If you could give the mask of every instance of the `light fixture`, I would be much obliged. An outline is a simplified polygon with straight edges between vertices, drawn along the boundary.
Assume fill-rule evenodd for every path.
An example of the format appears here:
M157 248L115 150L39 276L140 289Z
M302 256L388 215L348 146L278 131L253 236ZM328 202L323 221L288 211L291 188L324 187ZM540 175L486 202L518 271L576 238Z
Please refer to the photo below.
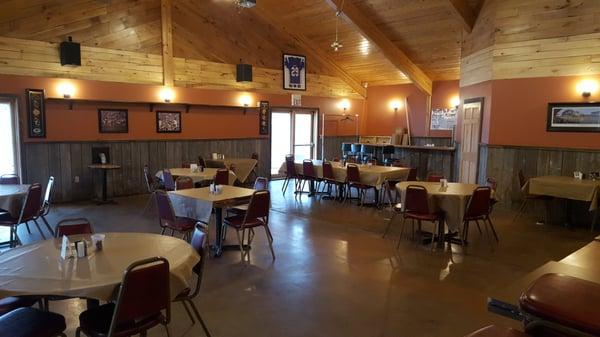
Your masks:
M256 0L234 0L234 2L238 7L243 8L251 8L256 6Z
M339 49L343 47L343 46L339 40L338 35L338 28L339 18L342 12L342 10L340 9L336 11L335 31L335 39L333 43L332 41L331 48L333 48L336 53ZM343 7L343 2L342 5Z
M347 110L349 110L351 105L350 106L350 101L347 99L343 99L338 103L338 107L343 110L345 116Z
M239 96L239 103L244 107L248 107L250 106L252 102L252 98L250 95L246 94L243 94Z
M454 95L450 100L450 106L457 109L460 105L460 99L458 95Z
M389 105L392 110L394 110L395 113L396 111L397 113L398 109L402 108L402 102L400 100L396 99L391 101L390 101Z
M593 94L598 90L598 85L597 81L589 79L587 79L580 81L577 85L577 91L584 97L589 97Z
M369 40L368 40L363 37L359 45L359 51L360 51L362 55L366 56L369 55L370 48L370 44Z
M174 98L175 94L172 88L166 87L165 87L161 89L159 93L160 99L166 103L170 103Z
M58 85L58 90L59 94L63 96L63 98L67 99L72 98L75 92L75 88L71 83L65 82Z

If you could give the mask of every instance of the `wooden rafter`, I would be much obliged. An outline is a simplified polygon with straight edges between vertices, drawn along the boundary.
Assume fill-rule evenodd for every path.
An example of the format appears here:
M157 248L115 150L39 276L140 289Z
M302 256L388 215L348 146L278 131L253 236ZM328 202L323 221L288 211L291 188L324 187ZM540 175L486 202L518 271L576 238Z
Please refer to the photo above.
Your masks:
M162 41L163 78L163 84L166 86L174 86L174 77L175 69L173 57L172 22L172 5L171 0L161 0L161 19Z
M366 97L366 88L362 86L361 82L347 72L341 67L326 53L315 47L313 43L307 38L293 29L289 27L274 16L264 10L256 11L256 15L271 23L276 27L282 30L286 34L290 36L302 49L306 51L307 56L311 57L316 59L326 66L332 73L334 75L343 81L361 96Z
M469 33L471 32L475 23L477 17L477 13L471 8L466 0L447 0L447 3L453 13L460 22L466 32Z
M366 15L350 1L346 0L343 5L342 16L353 25L359 29L363 35L379 48L389 61L397 67L401 71L412 81L414 85L427 94L431 96L432 88L432 80L399 48L373 23L367 15ZM337 11L342 5L342 0L325 0L327 4Z

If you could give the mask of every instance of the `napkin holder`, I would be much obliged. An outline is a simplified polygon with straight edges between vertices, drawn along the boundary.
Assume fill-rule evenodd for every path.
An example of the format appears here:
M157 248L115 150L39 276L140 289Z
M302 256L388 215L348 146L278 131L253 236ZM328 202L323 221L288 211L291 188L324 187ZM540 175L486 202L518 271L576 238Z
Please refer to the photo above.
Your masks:
M190 165L190 171L193 173L195 173L199 171L199 168L197 164L193 163L191 164Z
M582 180L583 178L583 173L580 171L575 171L573 174L575 179L577 179Z
M66 235L63 235L62 238L61 245L60 250L61 248L60 255L61 259L65 260L65 259L73 257L70 241Z
M212 182L209 186L209 192L216 195L221 194L222 190L222 186L221 185L217 185L213 183Z

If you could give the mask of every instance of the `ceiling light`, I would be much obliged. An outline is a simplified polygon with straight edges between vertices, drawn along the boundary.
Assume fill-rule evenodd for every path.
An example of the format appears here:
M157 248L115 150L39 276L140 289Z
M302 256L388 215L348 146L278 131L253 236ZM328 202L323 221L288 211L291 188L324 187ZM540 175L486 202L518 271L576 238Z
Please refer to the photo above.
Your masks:
M251 8L256 6L256 0L234 0L235 4L240 7L245 8Z
M363 38L359 46L359 50L364 56L369 55L370 47L370 43L367 39Z

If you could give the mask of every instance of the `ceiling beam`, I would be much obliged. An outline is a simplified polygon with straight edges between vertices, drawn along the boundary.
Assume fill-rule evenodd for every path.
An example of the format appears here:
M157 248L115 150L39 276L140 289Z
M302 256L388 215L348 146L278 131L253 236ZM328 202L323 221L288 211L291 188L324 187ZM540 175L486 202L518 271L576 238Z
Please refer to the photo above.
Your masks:
M373 23L367 15L353 4L350 0L343 1L342 16L350 23L359 29L362 34L380 49L386 58L412 81L414 85L427 94L431 96L432 88L432 80L400 49ZM327 4L337 11L342 4L342 0L325 0Z
M263 7L259 10L253 11L257 16L270 23L275 27L279 29L284 33L291 37L301 49L305 51L307 55L317 60L325 66L328 70L332 72L332 75L338 77L357 93L366 98L366 89L357 78L354 77L341 67L325 52L315 47L315 44L292 27L290 27L274 16L267 12L267 9Z
M464 29L467 33L471 33L475 23L477 17L477 13L471 8L466 0L447 0L446 2L455 16L460 22Z
M163 81L163 85L172 87L174 84L174 79L175 69L173 57L172 23L172 5L171 0L161 0L161 20L162 42Z

